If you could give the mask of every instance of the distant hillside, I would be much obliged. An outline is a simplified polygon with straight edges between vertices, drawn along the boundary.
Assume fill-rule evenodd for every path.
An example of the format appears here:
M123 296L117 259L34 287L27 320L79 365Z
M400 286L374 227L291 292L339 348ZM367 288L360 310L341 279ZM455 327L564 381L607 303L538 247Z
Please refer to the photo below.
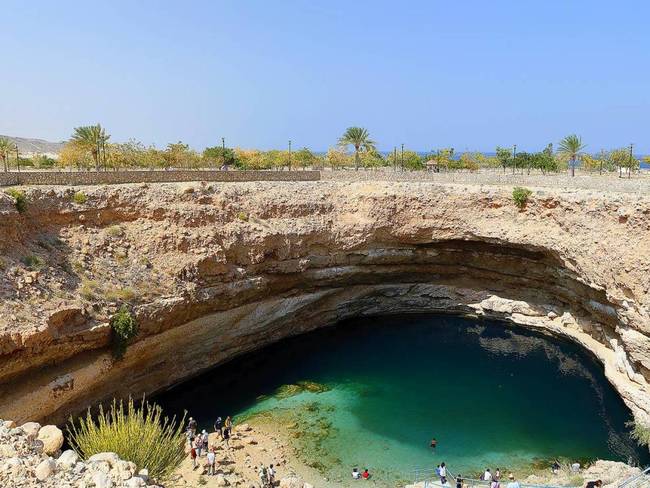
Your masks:
M52 142L40 139L25 138L0 135L0 138L5 138L18 144L19 152L25 155L34 154L47 154L51 155L58 154L63 146L65 142Z

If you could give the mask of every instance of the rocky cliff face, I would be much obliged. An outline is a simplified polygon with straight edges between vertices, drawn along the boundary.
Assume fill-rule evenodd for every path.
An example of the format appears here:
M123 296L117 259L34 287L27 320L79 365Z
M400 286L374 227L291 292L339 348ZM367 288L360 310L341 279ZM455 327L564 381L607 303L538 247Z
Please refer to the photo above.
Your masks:
M0 417L55 422L107 397L151 393L245 352L287 336L301 333L356 315L439 311L501 318L566 337L583 345L604 365L606 374L640 422L650 422L650 292L650 199L629 194L536 190L523 211L514 206L508 188L379 182L318 182L310 183L274 183L129 185L107 187L26 189L27 211L18 213L11 198L0 194L0 297ZM130 304L142 330L121 361L115 361L110 354L110 318L122 303ZM86 202L74 203L73 194L82 190Z

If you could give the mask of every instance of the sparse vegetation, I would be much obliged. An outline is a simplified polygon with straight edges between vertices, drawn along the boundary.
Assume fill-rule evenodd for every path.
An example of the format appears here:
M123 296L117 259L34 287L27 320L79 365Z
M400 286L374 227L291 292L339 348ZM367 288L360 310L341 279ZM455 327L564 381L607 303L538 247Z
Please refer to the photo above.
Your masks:
M86 416L76 421L71 417L68 427L68 438L73 449L84 459L101 452L113 452L118 454L120 458L132 461L141 469L146 468L150 476L159 483L164 482L180 464L185 457L184 448L185 437L183 431L185 416L177 422L175 418L163 417L162 410L158 405L145 402L139 407L135 406L131 398L126 405L121 400L118 404L115 400L106 412L100 405L98 415L93 415L89 409Z
M631 429L630 435L639 445L643 446L650 447L650 425L645 425L637 421L627 422L626 426L633 428Z
M27 201L24 192L15 188L12 188L5 190L5 193L12 197L14 199L14 203L17 210L22 213L27 209Z
M24 257L23 256L22 261L25 266L32 270L37 270L41 268L45 263L43 259L37 256L33 255L28 255Z
M123 228L119 225L114 225L107 228L107 234L112 237L119 237L123 235Z
M89 300L96 299L97 295L101 288L98 282L94 280L90 280L83 278L80 289L80 293L83 298Z
M525 207L532 192L530 189L523 187L514 187L512 193L512 197L515 204L519 209L523 209Z
M110 301L123 301L127 302L133 300L137 294L133 288L127 287L122 288L113 288L108 290L105 295L105 298Z
M242 221L248 222L249 220L249 216L245 212L241 211L237 214L237 218Z
M82 191L79 191L75 192L72 198L74 202L78 204L82 204L86 203L87 199L87 196Z
M137 335L139 329L137 321L127 306L123 305L117 313L111 318L110 322L112 333L113 356L117 359L121 359L125 352L129 341Z

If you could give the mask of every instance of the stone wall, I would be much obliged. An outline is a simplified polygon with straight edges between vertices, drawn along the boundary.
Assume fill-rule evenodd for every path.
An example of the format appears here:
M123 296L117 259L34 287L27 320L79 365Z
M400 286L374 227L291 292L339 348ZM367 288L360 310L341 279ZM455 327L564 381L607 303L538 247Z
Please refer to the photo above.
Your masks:
M516 186L525 186L537 188L568 189L579 189L600 191L650 194L650 172L646 170L633 174L631 178L619 178L617 173L600 174L579 172L574 178L565 173L544 175L539 173L529 174L512 174L510 169L505 174L500 170L491 170L487 169L475 172L461 171L442 172L438 173L430 171L395 171L391 169L365 170L337 170L323 169L321 173L321 180L330 181L353 182L379 181L396 182L414 182L467 185Z
M175 170L165 171L137 170L139 171L75 172L51 171L31 171L0 173L0 186L27 185L83 185L106 184L147 183L198 181L231 182L254 181L315 181L320 180L320 171L243 171L195 170Z

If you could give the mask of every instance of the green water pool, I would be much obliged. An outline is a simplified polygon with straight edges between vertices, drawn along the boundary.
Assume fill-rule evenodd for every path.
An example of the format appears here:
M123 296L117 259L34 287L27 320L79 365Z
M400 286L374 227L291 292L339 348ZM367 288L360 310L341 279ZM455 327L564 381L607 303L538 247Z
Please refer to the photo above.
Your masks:
M649 454L631 441L625 424L632 416L603 375L602 368L574 344L494 322L447 316L418 316L408 315L350 320L333 327L293 338L240 358L163 393L155 399L169 413L181 413L185 409L198 420L201 427L210 427L216 416L235 415L239 421L256 415L287 428L301 459L333 480L348 478L351 467L371 468L377 481L389 485L398 480L412 480L417 468L430 468L444 460L452 472L474 477L486 467L524 471L549 464L552 459L584 460L602 458L649 464ZM439 446L433 451L428 444L434 436Z

